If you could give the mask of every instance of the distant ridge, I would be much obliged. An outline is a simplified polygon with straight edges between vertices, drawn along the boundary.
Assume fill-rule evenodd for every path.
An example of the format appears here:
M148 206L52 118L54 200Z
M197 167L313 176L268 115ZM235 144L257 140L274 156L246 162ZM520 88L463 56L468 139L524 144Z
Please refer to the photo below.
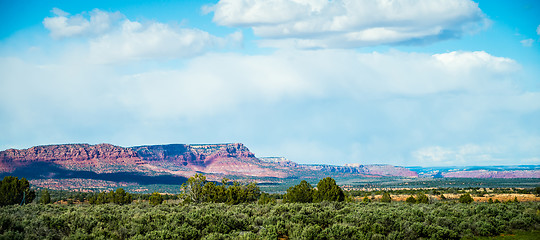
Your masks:
M167 184L176 183L181 184L186 178L198 173L204 173L209 180L218 180L224 177L240 179L246 178L258 181L269 182L285 178L359 177L418 177L418 173L427 177L488 177L492 178L509 177L540 178L540 169L534 169L505 171L500 166L495 170L489 170L474 168L458 171L448 170L444 171L433 169L429 171L422 168L407 168L383 164L364 165L360 164L349 164L342 166L319 164L299 164L282 157L270 157L258 158L247 147L240 143L147 145L130 147L122 147L104 143L95 145L85 144L64 144L37 146L26 149L10 149L0 152L0 176L13 174L30 179L59 179L70 178L142 184Z
M421 177L451 178L540 178L540 165L509 165L507 166L496 165L492 166L459 166L437 167L422 167L416 166L407 168L413 171L418 172Z

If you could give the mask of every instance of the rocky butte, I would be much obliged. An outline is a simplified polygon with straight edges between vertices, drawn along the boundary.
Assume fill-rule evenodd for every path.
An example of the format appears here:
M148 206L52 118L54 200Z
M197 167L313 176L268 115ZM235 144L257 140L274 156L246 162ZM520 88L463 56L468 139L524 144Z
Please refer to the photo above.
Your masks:
M121 186L132 184L178 184L183 182L189 177L198 172L205 174L209 180L219 180L223 177L235 179L250 179L263 182L279 181L285 178L360 177L380 177L384 176L407 177L418 177L418 173L407 168L381 164L364 165L360 164L348 164L344 166L316 164L299 164L285 158L277 157L258 158L247 147L240 143L228 143L226 144L177 144L124 147L107 144L70 144L37 146L26 149L10 149L0 152L0 176L13 175L30 179L50 182L58 185L75 183L81 186L94 183L107 184L111 183ZM448 170L440 173L440 177L474 177L497 178L515 177L524 178L540 178L540 171L538 167L521 170L506 171L502 170L478 170L468 169L461 171Z
M284 158L258 158L247 147L240 143L228 143L226 144L178 144L123 147L107 144L90 145L86 144L70 144L37 146L26 149L10 149L0 152L0 174L5 175L16 173L31 179L36 178L68 177L73 178L93 178L106 176L112 179L111 174L128 173L140 176L162 176L166 175L188 177L198 172L206 173L209 179L219 179L223 176L255 179L270 178L344 176L365 176L369 177L386 176L397 176L416 177L417 173L404 168L387 165L357 165L351 166L315 165L298 164Z

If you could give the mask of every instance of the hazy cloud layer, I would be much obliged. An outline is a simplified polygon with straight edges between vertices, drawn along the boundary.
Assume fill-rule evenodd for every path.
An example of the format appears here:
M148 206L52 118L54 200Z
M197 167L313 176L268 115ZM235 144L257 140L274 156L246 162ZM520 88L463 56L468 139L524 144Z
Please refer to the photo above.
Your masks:
M487 20L475 2L468 0L443 0L421 1L400 0L396 1L372 0L353 1L343 0L330 1L324 0L311 1L295 0L253 0L245 1L221 0L216 4L202 9L208 12L214 12L214 22L221 25L237 27L250 27L256 35L264 39L260 42L263 46L284 47L313 48L347 48L385 44L420 44L452 38L456 38L471 31L476 31L486 25Z
M452 165L457 165L461 166L466 165L468 161L472 161L478 164L483 165L489 164L489 162L496 159L490 154L497 153L497 149L489 147L483 147L476 145L465 145L454 148L446 148L438 146L423 148L418 150L413 153L414 157L422 163L426 164L427 163L435 165L445 166Z
M135 21L118 12L108 12L97 9L73 15L55 8L52 16L42 21L50 36L26 43L19 35L0 44L0 149L29 147L33 145L80 142L98 143L105 142L126 146L147 144L243 142L258 156L283 156L302 163L385 163L407 165L538 164L540 153L538 118L540 111L540 94L521 62L486 51L442 51L429 54L391 50L380 52L361 52L346 48L386 44L417 44L457 37L484 27L487 21L475 2L463 0L449 1L303 1L299 0L225 1L203 8L212 13L214 22L227 27L252 28L261 45L278 46L277 50L263 54L235 47L244 41L241 31L225 36L217 36L203 30L154 21ZM16 50L8 44L21 41Z
M323 163L331 160L337 164L356 162L435 165L439 164L460 164L466 157L455 143L477 140L480 147L470 155L479 159L490 159L494 163L514 163L507 155L511 151L525 160L539 155L540 139L521 125L522 121L532 121L540 109L540 93L521 90L520 83L513 80L520 73L520 66L511 59L493 56L484 52L452 52L434 55L393 51L385 53L358 53L342 50L320 50L316 51L280 51L266 55L249 55L229 53L213 53L195 57L182 67L170 67L123 73L108 65L95 65L84 55L66 58L64 53L50 59L48 64L37 63L30 59L4 58L0 59L0 112L3 124L0 129L4 134L0 142L29 142L33 144L63 142L110 142L126 146L148 143L185 142L244 142L260 156L281 155L300 162ZM492 151L510 143L517 147L501 149L502 154Z

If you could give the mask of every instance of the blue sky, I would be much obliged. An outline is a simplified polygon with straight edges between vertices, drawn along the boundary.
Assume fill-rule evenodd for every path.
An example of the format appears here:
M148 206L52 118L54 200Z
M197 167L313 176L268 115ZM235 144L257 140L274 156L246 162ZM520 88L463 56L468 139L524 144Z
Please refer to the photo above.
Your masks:
M64 143L109 143L124 146L152 144L243 142L258 156L282 156L301 163L345 164L350 163L384 163L407 166L494 165L540 164L540 13L539 1L471 1L467 0L393 1L290 0L214 1L2 1L0 11L0 143L0 149L27 148L36 145Z

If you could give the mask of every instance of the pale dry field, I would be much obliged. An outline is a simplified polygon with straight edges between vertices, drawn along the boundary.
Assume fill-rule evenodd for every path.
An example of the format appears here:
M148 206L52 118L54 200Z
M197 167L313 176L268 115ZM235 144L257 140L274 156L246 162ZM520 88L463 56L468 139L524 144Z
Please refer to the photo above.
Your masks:
M518 201L523 202L540 202L540 197L533 194L487 194L483 197L479 197L471 195L475 202L487 202L491 197L493 201L498 200L502 202L509 200L512 201L517 197ZM392 201L404 201L411 195L405 194L398 195L391 195ZM444 194L447 200L458 200L461 194ZM430 199L440 200L440 196L436 195L432 195L426 194ZM379 201L382 197L382 195L375 195L375 200ZM355 197L355 201L362 201L363 197Z

